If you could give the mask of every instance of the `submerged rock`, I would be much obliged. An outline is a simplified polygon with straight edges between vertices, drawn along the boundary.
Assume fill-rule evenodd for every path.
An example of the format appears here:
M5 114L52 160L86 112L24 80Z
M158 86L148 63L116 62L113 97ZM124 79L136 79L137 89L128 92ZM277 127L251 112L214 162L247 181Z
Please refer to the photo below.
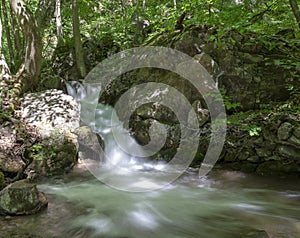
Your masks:
M36 184L31 183L27 180L21 180L9 185L0 192L0 214L5 215L27 215L36 213L47 206L48 203L45 195L37 189Z
M267 232L263 230L250 230L246 232L244 233L246 234L241 235L241 237L254 238L269 238L269 236Z

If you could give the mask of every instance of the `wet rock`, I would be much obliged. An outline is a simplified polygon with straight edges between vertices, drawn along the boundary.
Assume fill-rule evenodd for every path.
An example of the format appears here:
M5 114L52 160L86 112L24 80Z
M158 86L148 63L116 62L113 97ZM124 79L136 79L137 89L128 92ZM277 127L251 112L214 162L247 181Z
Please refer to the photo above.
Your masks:
M281 140L286 140L291 136L293 127L291 123L287 122L284 122L279 128L277 132L278 139Z
M0 214L13 215L24 215L33 214L38 212L42 209L46 207L48 202L45 196L42 192L39 192L35 184L30 183L28 180L21 180L9 185L0 192Z
M257 168L257 164L250 162L246 161L242 162L240 161L235 162L227 164L222 165L226 168L235 170L240 171L247 173L251 173L255 172L256 168Z
M278 149L279 154L290 159L295 160L300 160L300 149L294 148L296 147L285 145L281 145L283 146L279 146Z
M87 126L82 126L77 128L76 128L74 132L78 137L79 142L83 142L91 148L96 150L98 148L94 148L94 146L99 144L103 149L104 151L104 142L100 135L93 132L91 128Z
M79 148L79 159L82 158L87 162L88 160L91 162L95 161L99 162L99 160L104 160L104 154L103 156L104 146L104 142L102 138L97 134L93 132L91 128L87 126L82 126L78 128L77 128L75 132L78 136Z
M242 236L242 233L240 237L251 238L269 238L269 236L267 232L263 230L248 230L250 231L246 231Z
M300 172L300 167L295 162L291 162L285 163L282 161L266 161L258 166L256 170L257 173L264 175L269 175L288 174L296 174Z

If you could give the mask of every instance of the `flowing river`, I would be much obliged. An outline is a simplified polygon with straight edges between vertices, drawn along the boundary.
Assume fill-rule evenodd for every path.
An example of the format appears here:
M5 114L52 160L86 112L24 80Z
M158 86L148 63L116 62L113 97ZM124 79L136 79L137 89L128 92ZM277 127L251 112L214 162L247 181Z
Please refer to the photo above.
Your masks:
M91 160L83 157L71 173L62 177L54 178L39 182L38 188L47 194L49 202L47 209L36 215L13 217L8 216L0 219L0 237L43 237L84 238L88 237L119 238L224 238L245 237L258 238L262 237L277 238L300 238L300 180L293 178L263 177L236 172L220 170L213 170L206 176L199 177L197 171L189 168L175 180L163 175L173 173L168 170L166 164L150 162L138 159L127 154L115 143L107 120L112 112L110 107L101 105L97 109L95 125L90 125L99 134L103 137L105 144L105 152L108 158L104 163L101 159L97 161L101 156L93 146L92 150L86 149L83 154L95 158ZM122 140L126 142L128 146L135 146L135 142L125 130L120 126L118 130L125 135Z
M0 237L103 237L125 238L156 237L162 238L183 237L223 238L242 237L262 237L295 238L300 237L300 196L299 181L286 179L261 177L226 171L212 171L207 178L199 178L194 171L187 172L176 181L162 189L149 192L135 193L116 190L101 183L82 168L78 166L74 171L63 178L53 180L40 184L39 188L48 195L49 203L47 210L35 215L15 217L7 217L0 220L1 233Z

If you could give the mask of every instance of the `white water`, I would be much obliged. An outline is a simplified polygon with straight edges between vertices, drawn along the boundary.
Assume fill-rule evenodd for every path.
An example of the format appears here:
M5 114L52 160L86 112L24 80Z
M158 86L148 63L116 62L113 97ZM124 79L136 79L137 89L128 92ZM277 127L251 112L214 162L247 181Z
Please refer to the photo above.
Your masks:
M98 157L98 161L82 157L81 159L87 168L94 176L107 185L121 190L137 192L159 189L173 181L173 177L177 178L177 171L172 168L162 161L156 162L151 162L147 157L150 153L144 150L143 146L138 145L128 131L123 128L123 124L119 119L111 106L98 103L98 94L100 89L96 87L92 88L83 86L77 83L73 83L72 87L68 84L68 93L81 103L81 121L86 125L90 126L94 132L101 136L104 141L105 148L103 154L100 145L97 145L93 157Z

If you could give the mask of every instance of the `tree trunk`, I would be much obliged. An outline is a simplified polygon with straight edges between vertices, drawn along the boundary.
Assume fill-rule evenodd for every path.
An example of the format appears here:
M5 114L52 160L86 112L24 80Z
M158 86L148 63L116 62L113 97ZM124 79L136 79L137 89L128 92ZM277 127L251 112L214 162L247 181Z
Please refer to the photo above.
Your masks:
M0 17L0 111L13 111L7 109L14 109L11 107L11 103L8 96L9 92L9 83L12 77L8 66L5 59L4 55L2 52L2 22Z
M12 39L10 30L9 25L10 27L9 21L9 17L8 17L6 5L5 0L2 0L2 7L1 9L3 13L3 24L4 22L6 36L8 49L9 53L9 59L11 60L7 62L11 62L10 67L11 71L14 72L15 70L14 53L12 42L13 42Z
M80 29L79 24L80 26L79 17L79 11L78 2L77 0L73 0L72 8L73 14L73 33L74 37L75 53L75 57L77 69L81 78L84 78L86 75L86 71L84 59L83 51L80 33Z
M140 0L138 0L136 1L135 12L135 31L133 41L134 46L138 46L140 42L139 42L141 34L142 28L143 26L141 25L140 16Z
M21 66L17 74L19 81L21 84L21 92L24 92L37 86L40 73L41 69L42 51L42 42L40 34L36 20L34 16L26 6L23 0L10 0L11 7L15 15L16 15L24 36L25 44L25 56L24 63L23 67Z
M2 52L2 22L0 17L0 83L4 81L6 81L10 80L11 76L11 74L8 66L7 65L6 61Z
M63 31L61 17L61 2L60 0L56 0L55 15L56 20L57 36L58 40L60 40L63 36Z
M12 29L14 40L14 50L15 50L14 54L16 69L18 69L24 60L24 53L23 42L20 31L20 27L17 21L17 19L13 12L12 8L10 8L11 17L12 21Z
M300 28L300 10L296 0L289 0L290 5L292 9L294 15L298 24L299 30Z

